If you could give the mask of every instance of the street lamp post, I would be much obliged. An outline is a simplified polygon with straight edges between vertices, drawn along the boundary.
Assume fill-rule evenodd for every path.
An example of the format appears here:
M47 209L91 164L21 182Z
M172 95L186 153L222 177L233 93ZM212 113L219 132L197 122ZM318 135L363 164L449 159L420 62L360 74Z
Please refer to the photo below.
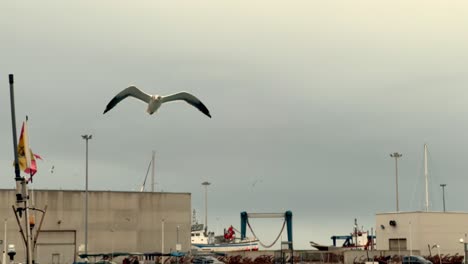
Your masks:
M464 244L464 256L465 254L464 260L464 264L468 264L468 248L467 244L468 244L462 237L461 239L460 237L459 242ZM466 239L466 235L465 233L465 237Z
M212 183L210 183L206 181L201 184L204 186L205 186L205 228L206 230L208 226L207 223L207 187Z
M466 241L464 244L464 251L465 255L464 260L464 264L468 264L468 249Z
M436 245L438 251L439 263L442 264L441 256L440 251L440 245Z
M179 230L180 226L178 225L177 224L177 229L176 244L176 249L177 253L178 253L179 253L181 249L181 245L179 243ZM179 263L179 255L177 254L176 261L176 263Z
M440 184L441 188L442 186L443 198L443 212L446 212L445 201L445 188L446 184Z
M440 245L436 244L437 245L433 245L432 248L437 248L438 256L439 260L439 264L442 264L441 256L440 251Z
M165 242L164 237L165 239L164 234L165 219L163 218L161 221L162 236L161 237L161 252L162 254L161 259L161 263L164 263L165 262L164 253L164 249L165 245L164 244Z
M399 158L403 155L395 151L395 153L389 155L393 158L395 158L395 168L396 186L396 211L399 212L399 207L398 190L398 158Z
M82 135L82 137L85 141L86 139L86 163L85 190L85 253L87 256L88 252L88 140L92 139L92 135L91 135L85 134L87 135Z
M2 258L2 263L6 263L7 246L7 218L5 218L4 221L4 238L3 242L4 246Z

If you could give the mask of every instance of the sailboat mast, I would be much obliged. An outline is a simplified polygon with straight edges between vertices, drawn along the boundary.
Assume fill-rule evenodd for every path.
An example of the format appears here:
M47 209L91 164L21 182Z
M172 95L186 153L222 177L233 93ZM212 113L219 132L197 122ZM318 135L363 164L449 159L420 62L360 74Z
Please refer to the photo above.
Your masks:
M155 182L155 152L153 149L152 154L152 175L151 188L151 192L154 192Z
M428 184L428 176L427 159L427 144L424 144L424 166L425 184L425 211L428 212L429 208L429 201Z

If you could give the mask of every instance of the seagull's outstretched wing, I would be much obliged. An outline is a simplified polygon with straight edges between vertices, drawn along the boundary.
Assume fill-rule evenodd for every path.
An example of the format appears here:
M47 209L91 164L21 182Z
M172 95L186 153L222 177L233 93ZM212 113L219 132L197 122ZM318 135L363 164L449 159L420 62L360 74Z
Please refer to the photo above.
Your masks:
M199 110L206 115L211 118L209 111L205 105L197 98L193 95L189 93L185 92L181 92L179 93L178 93L162 97L162 102L168 102L178 100L183 100L195 107Z
M119 93L108 103L105 110L103 114L104 114L110 110L114 107L121 101L129 96L131 96L141 100L147 103L149 103L151 99L151 95L145 93L141 91L141 90L134 86L130 86Z

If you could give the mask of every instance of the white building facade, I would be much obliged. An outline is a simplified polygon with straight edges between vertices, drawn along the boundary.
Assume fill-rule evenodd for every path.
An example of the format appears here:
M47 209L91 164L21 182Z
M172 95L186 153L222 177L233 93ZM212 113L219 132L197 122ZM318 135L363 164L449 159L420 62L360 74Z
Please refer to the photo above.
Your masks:
M455 254L464 255L464 244L460 242L460 238L467 242L468 226L468 213L454 212L401 212L397 213L382 213L376 214L376 243L377 250L390 250L394 251L403 250L418 250L422 256L441 254L448 254L453 255Z

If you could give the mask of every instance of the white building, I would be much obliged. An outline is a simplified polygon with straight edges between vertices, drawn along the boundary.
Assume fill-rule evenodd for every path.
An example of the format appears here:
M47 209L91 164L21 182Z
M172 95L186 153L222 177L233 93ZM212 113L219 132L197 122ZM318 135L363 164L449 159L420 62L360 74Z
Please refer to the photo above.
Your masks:
M394 251L403 250L419 250L421 254L426 256L432 254L432 255L441 254L455 254L464 255L464 244L460 242L461 237L467 243L468 225L468 213L454 212L400 212L398 213L382 213L376 214L376 238L377 250L390 250Z

